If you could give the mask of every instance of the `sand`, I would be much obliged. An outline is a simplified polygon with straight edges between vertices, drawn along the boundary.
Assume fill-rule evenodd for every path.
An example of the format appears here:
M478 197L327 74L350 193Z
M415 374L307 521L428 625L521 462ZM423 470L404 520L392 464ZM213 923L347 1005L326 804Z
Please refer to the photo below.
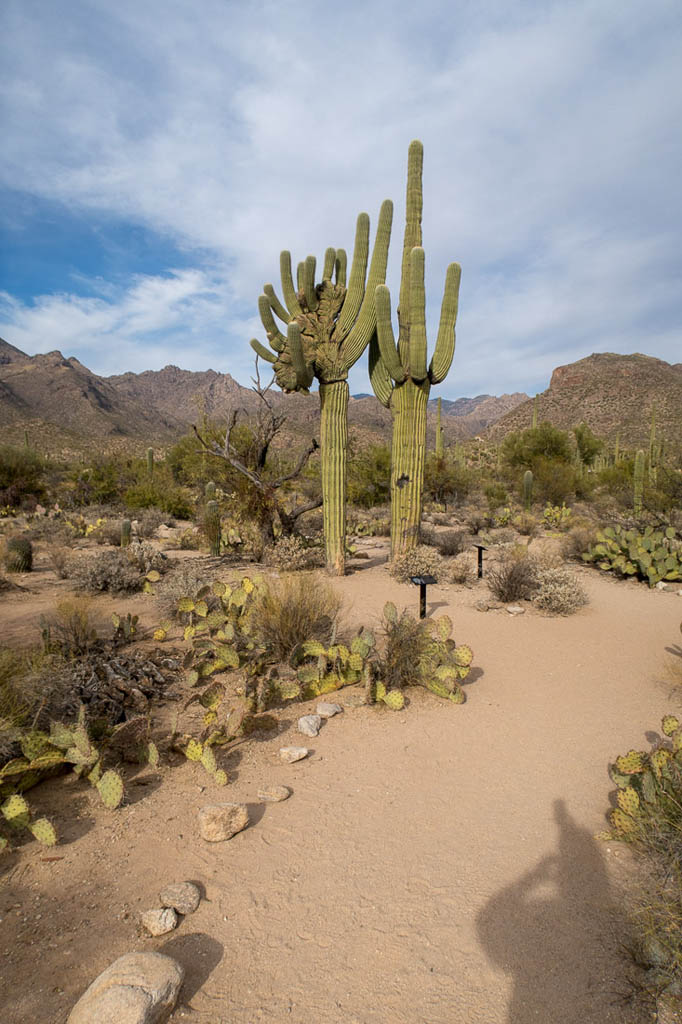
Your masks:
M108 813L76 779L53 779L30 792L32 806L57 817L63 841L52 851L30 843L1 861L0 1019L6 1024L64 1022L79 995L102 969L127 950L155 949L173 954L187 969L187 983L171 1020L215 1024L251 1024L258 1021L329 1024L623 1024L653 1019L632 992L632 966L620 947L626 936L620 886L632 867L628 848L592 838L605 826L611 790L606 764L621 752L644 746L663 715L680 707L666 680L666 665L679 638L682 600L676 593L652 591L640 584L614 580L588 568L579 570L591 604L570 618L546 617L529 606L523 616L474 608L486 587L430 587L428 614L451 616L456 640L472 645L475 657L464 706L451 705L415 688L404 712L357 706L347 690L331 698L350 705L308 742L297 734L294 720L315 704L285 708L279 733L238 743L223 760L231 782L220 790L197 765L185 764L129 784L130 804ZM335 584L343 592L349 621L376 625L385 600L417 608L417 590L392 581L381 564L368 563ZM139 913L157 904L157 892L166 883L185 879L200 882L206 898L170 937L146 938L139 931ZM252 825L227 843L207 844L198 837L196 815L202 803L223 799L249 803ZM3 598L14 631L32 615L30 597ZM282 804L262 804L255 794L264 783L288 785L293 795ZM310 757L292 766L278 760L280 745L308 743Z

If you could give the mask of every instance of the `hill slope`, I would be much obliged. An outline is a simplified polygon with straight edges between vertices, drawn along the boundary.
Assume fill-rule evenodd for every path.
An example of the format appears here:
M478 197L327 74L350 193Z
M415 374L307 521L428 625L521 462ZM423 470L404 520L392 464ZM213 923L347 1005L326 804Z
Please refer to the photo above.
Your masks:
M548 389L538 396L538 421L547 420L560 429L570 429L584 420L598 437L614 442L618 434L622 445L636 448L648 444L652 410L655 406L658 437L675 444L682 443L682 364L670 364L656 358L640 354L626 355L598 353L554 370ZM534 400L528 400L504 416L486 430L485 437L499 442L506 434L531 426Z

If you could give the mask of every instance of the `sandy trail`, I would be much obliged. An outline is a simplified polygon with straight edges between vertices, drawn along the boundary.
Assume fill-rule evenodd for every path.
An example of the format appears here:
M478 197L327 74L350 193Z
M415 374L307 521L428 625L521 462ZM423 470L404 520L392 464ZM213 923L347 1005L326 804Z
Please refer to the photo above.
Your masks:
M33 846L14 856L2 897L28 930L6 954L0 998L6 1023L63 1021L81 991L113 958L130 949L166 949L189 969L184 998L171 1019L209 1024L251 1024L256 1021L367 1024L622 1024L643 1019L626 1003L628 963L621 957L616 879L627 860L627 850L591 837L604 826L610 785L605 766L617 753L642 746L673 703L663 682L666 649L678 641L682 604L679 596L582 572L592 603L568 619L474 610L481 589L430 588L430 612L452 616L456 640L472 644L477 669L462 707L450 706L423 691L411 691L411 705L402 712L351 707L325 725L308 760L288 767L276 759L282 742L296 742L295 709L286 711L283 735L240 747L226 762L232 785L216 791L189 764L173 771L168 781L111 817L103 818L90 800L74 818L60 862L46 863ZM168 941L144 939L134 930L137 911L153 905L161 883L186 877L202 881L208 898ZM386 599L416 606L416 589L395 584L379 566L340 580L353 621L375 623ZM196 809L210 799L245 800L253 805L253 826L226 844L205 845L196 836ZM52 942L44 942L33 986L10 984L12 968L24 974L39 945L45 904L50 903ZM294 795L283 805L257 805L256 790L265 781L290 785ZM43 912L31 931L31 907ZM87 831L89 816L98 818L97 828ZM41 787L44 803L54 782Z

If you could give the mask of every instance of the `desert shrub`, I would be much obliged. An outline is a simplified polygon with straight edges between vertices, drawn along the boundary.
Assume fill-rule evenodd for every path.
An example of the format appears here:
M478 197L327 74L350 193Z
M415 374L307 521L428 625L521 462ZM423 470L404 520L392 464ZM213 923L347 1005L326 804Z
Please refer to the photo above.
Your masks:
M160 509L151 507L144 510L137 518L137 534L140 539L147 540L154 537L159 527L166 522L169 516L165 515Z
M474 476L473 472L457 462L452 451L448 451L442 458L430 452L426 457L424 476L424 494L443 507L448 503L459 504L469 495L474 485Z
M558 459L540 457L534 461L533 470L533 494L541 501L547 502L553 505L561 505L576 495L576 472L573 465Z
M419 536L420 544L432 547L436 547L438 542L438 533L433 527L423 522L420 524Z
M508 496L506 488L500 482L492 482L484 488L484 492L491 514L506 504L508 500Z
M178 542L178 546L180 550L198 550L201 548L202 542L201 536L198 530L190 527L184 530L180 536Z
M539 523L536 517L531 512L521 512L513 518L512 522L515 529L522 535L531 538L535 537L539 532Z
M79 589L93 592L106 591L114 593L130 593L142 589L145 574L129 560L126 553L130 548L122 550L100 552L93 558L79 558L73 562L71 574L75 584Z
M106 519L98 523L91 535L98 545L108 545L118 547L121 545L121 528L122 520L110 519Z
M470 539L466 531L458 530L448 530L436 534L435 544L443 557L450 557L458 555L468 548L470 543Z
M467 517L466 522L469 530L472 535L476 536L489 525L489 517L480 511L472 511Z
M129 546L125 548L125 555L129 563L139 571L142 576L147 575L150 571L155 570L161 573L168 571L169 565L167 556L152 545L148 541L133 540Z
M544 421L537 427L511 433L506 436L502 444L501 453L503 461L509 466L516 469L531 469L535 476L538 463L542 459L552 463L561 462L568 464L572 462L573 450L568 433L552 426L550 422Z
M94 616L90 603L81 598L63 600L57 604L53 613L41 617L40 624L43 646L46 653L56 653L66 658L81 657L93 651L99 645L99 631L101 624Z
M251 614L251 626L255 641L266 649L275 661L288 661L296 649L306 641L317 640L325 644L330 643L336 632L342 601L331 585L319 577L296 575L276 581L269 581L257 595Z
M532 597L538 607L550 613L558 615L571 615L588 602L587 594L574 573L564 568L558 567L538 568L537 576L538 588Z
M19 536L11 536L6 541L4 547L4 564L7 571L20 573L25 572L30 572L33 564L33 549L31 541L27 537Z
M447 571L450 582L461 585L470 585L473 581L476 575L476 571L469 554L461 554L456 557L448 564Z
M314 562L316 552L306 547L303 540L300 536L292 535L279 538L272 546L265 551L264 559L267 564L288 572L295 572L311 568Z
M506 603L526 599L530 599L537 587L537 563L524 552L511 551L505 554L501 561L487 569L486 578L491 593L499 600Z
M421 545L416 547L395 559L389 568L390 575L400 582L409 582L412 576L433 575L437 580L445 576L445 565L441 554L436 550L425 545Z
M42 480L45 470L45 465L38 453L31 449L1 445L0 450L0 506L32 508L45 492Z
M348 459L348 473L347 488L348 502L352 505L368 508L387 502L390 494L390 466L391 456L389 447L382 444L375 444L362 449Z
M562 539L561 544L561 554L565 559L574 560L582 560L582 554L590 548L596 541L596 528L589 525L576 525L571 528Z
M181 599L197 593L200 589L213 580L214 572L201 563L188 563L164 575L155 588L158 608L163 618L173 618L182 614L178 612L178 603Z
M147 479L135 484L126 490L123 497L126 507L132 510L143 509L160 509L164 512L176 518L183 519L191 519L194 508L192 496L189 490L162 479L163 474L159 471L151 480Z
M65 545L54 544L47 547L46 552L48 560L54 572L59 579L67 579L70 574L70 566L73 555L73 550Z

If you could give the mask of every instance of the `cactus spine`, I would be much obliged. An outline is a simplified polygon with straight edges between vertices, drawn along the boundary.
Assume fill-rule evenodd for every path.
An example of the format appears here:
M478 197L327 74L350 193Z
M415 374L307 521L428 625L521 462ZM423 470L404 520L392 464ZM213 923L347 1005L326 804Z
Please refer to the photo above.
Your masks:
M121 548L129 546L131 539L131 522L128 518L121 521L121 539L120 544Z
M531 470L527 470L524 474L523 481L523 495L524 505L527 511L531 509L533 481L533 474Z
M358 216L353 257L349 278L346 283L347 256L344 250L326 249L321 283L315 284L316 259L311 255L297 267L297 287L294 286L290 252L281 252L280 272L284 305L271 284L266 284L259 300L259 312L273 354L255 339L250 342L257 355L272 364L277 384L286 392L308 392L314 379L318 379L321 415L321 463L326 562L329 571L342 576L345 570L346 529L345 524L347 439L348 373L368 345L377 325L373 291L385 278L392 219L392 203L387 200L382 204L369 271L369 217L364 212ZM286 336L279 331L275 316L288 327Z
M405 229L398 314L399 332L397 346L391 321L391 299L389 289L381 283L375 290L377 331L370 345L370 376L376 397L391 411L393 422L391 481L391 555L394 559L418 544L421 513L426 441L426 413L431 386L443 382L449 370L455 349L455 329L461 268L454 262L447 269L438 335L434 354L427 369L427 343L425 319L424 260L421 225L423 145L416 139L409 146Z
M437 416L436 439L435 452L437 458L442 459L444 456L444 447L443 430L441 422L441 398L439 395L437 402Z
M154 468L154 455L153 448L149 447L146 454L147 462L147 471L150 478L153 476Z
M221 522L218 504L216 501L208 501L205 508L204 521L205 532L209 542L211 554L219 557L221 549Z

